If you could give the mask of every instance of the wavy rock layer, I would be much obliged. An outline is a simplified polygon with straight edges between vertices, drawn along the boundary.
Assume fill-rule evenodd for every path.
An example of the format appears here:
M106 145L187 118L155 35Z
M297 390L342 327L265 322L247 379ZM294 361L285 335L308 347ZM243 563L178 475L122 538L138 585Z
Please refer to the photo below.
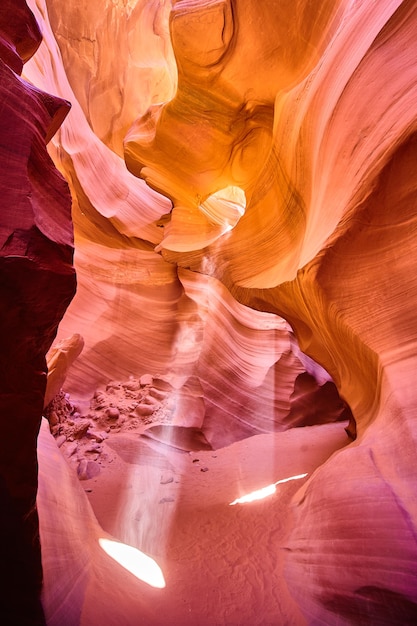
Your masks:
M234 499L259 487L301 472L311 472L334 451L346 445L348 440L341 424L329 424L252 437L235 443L216 452L200 450L189 454L167 447L158 451L136 437L115 434L107 451L110 466L99 475L106 498L100 497L98 482L89 481L92 492L87 496L83 488L87 483L80 483L59 451L45 420L39 438L40 479L39 484L39 506L45 575L43 599L48 626L91 626L97 624L135 626L142 621L148 626L164 626L168 623L189 626L222 623L227 615L228 623L261 625L283 623L304 626L305 622L295 602L291 601L282 572L283 551L277 552L270 547L281 541L292 521L288 501L297 488L294 480L277 485L277 495L251 506L229 506ZM166 585L163 589L150 587L146 569L140 568L136 577L123 569L120 559L113 560L101 549L99 541L104 538L137 548L153 558L162 570ZM118 472L106 480L105 473L116 465ZM86 498L92 498L96 518Z
M69 109L69 103L35 88L20 77L23 64L34 54L40 43L41 35L35 19L24 1L4 1L0 9L0 162L0 335L1 353L0 410L1 428L0 451L0 493L1 505L0 528L1 545L0 574L1 582L0 613L5 624L44 624L39 598L42 579L36 499L37 487L37 438L42 415L46 382L46 365L45 356L55 337L58 325L75 291L75 274L72 266L73 242L70 208L71 200L68 186L53 164L46 150L46 143L56 131Z
M167 377L176 390L173 399L176 406L173 417L175 422L202 427L214 445L218 446L254 433L280 430L289 426L339 419L344 408L340 398L322 392L324 381L319 377L315 391L325 400L314 418L290 410L297 377L306 370L290 328L274 314L252 311L236 302L219 281L177 269L154 251L161 243L170 220L171 201L152 190L141 180L129 173L123 160L110 147L116 150L117 136L126 125L116 123L109 103L112 75L103 42L110 41L113 50L129 31L130 52L122 56L126 72L118 78L121 96L126 104L125 115L132 109L144 111L158 92L154 84L151 99L143 87L131 88L138 65L155 79L162 65L165 98L173 92L174 76L166 23L160 22L169 4L139 2L130 8L109 7L104 19L90 3L81 19L77 8L66 6L58 13L57 3L30 2L37 18L42 21L44 41L35 58L24 70L33 82L75 103L50 152L70 183L73 195L73 215L76 239L77 294L61 326L59 339L78 333L84 338L86 348L68 372L66 391L87 410L89 401L97 388L110 382L148 374ZM210 236L214 240L237 222L244 210L245 196L238 186L230 186L204 200L204 211L214 222ZM94 124L96 117L111 125L101 134ZM204 243L205 232L197 221L193 229ZM97 22L96 38L90 42L92 22ZM157 104L152 104L151 111L158 111Z

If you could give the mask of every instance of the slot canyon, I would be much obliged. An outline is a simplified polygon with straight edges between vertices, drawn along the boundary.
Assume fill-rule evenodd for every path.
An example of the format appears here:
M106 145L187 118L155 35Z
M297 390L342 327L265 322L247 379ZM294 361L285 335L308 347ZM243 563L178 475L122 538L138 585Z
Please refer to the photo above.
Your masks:
M7 626L411 626L417 623L417 156L417 0L2 0L0 6L0 363L0 624Z

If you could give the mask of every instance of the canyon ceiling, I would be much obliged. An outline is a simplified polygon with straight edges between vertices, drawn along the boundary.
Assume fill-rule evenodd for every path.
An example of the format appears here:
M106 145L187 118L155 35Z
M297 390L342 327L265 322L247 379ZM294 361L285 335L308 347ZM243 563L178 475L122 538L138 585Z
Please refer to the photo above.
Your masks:
M275 0L27 0L6 0L0 9L1 313L2 360L0 469L2 508L2 547L7 548L3 612L12 624L42 624L40 550L36 507L37 477L36 441L43 410L62 388L82 410L97 390L110 382L150 376L171 393L170 424L199 430L214 450L257 436L345 420L350 442L316 469L291 500L292 526L287 538L281 575L306 624L415 624L417 619L416 371L417 361L417 0ZM14 622L12 616L23 595L28 606ZM57 336L50 355L47 393L45 356Z

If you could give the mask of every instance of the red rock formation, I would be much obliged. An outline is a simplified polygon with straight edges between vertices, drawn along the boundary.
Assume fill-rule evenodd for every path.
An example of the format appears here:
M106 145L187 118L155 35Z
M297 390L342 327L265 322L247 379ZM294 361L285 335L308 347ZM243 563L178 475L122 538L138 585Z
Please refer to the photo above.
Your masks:
M47 383L44 400L45 409L60 392L64 385L68 371L72 364L82 351L84 344L82 336L75 334L70 337L55 344L49 351L47 355L47 362L48 372Z
M178 88L174 94L169 52L162 62L167 30L149 17L159 15L169 4L138 2L134 11L112 3L110 26L96 35L88 20L105 23L94 2L83 15L68 3L33 1L30 6L41 8L46 43L28 72L38 85L78 101L53 148L54 157L70 181L74 193L80 290L63 326L64 336L76 331L86 337L86 349L70 376L69 386L87 396L97 384L114 377L168 372L193 400L193 425L201 426L203 398L207 432L225 442L232 428L237 436L273 427L278 419L292 423L303 410L309 381L303 374L298 354L288 334L278 332L277 312L290 322L303 350L328 370L351 407L358 427L358 439L318 469L295 500L295 525L287 544L286 576L295 599L310 623L414 624L416 615L415 408L417 404L412 373L415 368L416 289L415 268L416 191L415 184L417 87L416 46L417 8L414 0L334 0L291 3L248 0L174 1L169 25L178 69ZM153 57L144 46L128 50L122 72L115 71L101 42L120 42L135 18L142 37L160 47ZM149 188L126 172L119 156L121 137L136 105L139 117L125 137L125 158L130 171L148 181ZM147 88L163 75L160 93L174 96L162 106ZM128 78L151 76L142 99L140 84L131 89ZM47 23L47 4L60 50ZM114 150L97 140L91 128ZM226 415L227 430L217 422ZM79 23L82 36L72 36ZM151 191L162 191L170 201ZM94 90L84 87L91 79Z
M35 19L23 0L7 0L0 6L0 124L1 128L0 177L1 198L0 239L0 320L1 354L0 409L2 435L0 441L0 496L1 502L0 615L3 624L43 624L43 617L39 597L42 576L36 503L37 481L36 442L42 414L46 381L45 355L55 336L58 324L74 293L75 277L72 265L72 230L70 212L71 202L67 184L55 168L46 150L46 144L59 126L69 109L68 102L34 88L19 76L24 62L32 56L40 44L41 35Z

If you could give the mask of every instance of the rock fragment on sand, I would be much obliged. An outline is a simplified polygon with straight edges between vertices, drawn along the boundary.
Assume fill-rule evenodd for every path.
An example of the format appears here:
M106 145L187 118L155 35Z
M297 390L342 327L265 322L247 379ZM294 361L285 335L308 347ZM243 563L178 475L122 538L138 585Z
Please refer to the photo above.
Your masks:
M152 405L146 404L140 404L136 407L135 411L137 415L142 416L148 416L152 415L155 409L156 408Z
M104 431L100 431L90 430L88 433L89 438L94 439L97 443L101 443L110 436Z
M113 407L109 407L106 411L106 416L107 414L108 419L115 420L116 420L119 418L120 414L119 410L117 408Z
M91 425L89 420L87 419L80 419L73 423L75 424L74 425L72 431L72 437L75 438L80 438L87 434L88 429Z
M59 448L66 442L66 437L65 435L61 435L56 438L56 443Z
M160 402L167 398L167 392L162 390L157 389L153 387L152 386L149 390L149 396L147 397L151 396Z
M101 453L102 448L101 445L95 442L96 443L93 443L89 446L84 449L84 452L87 453L91 453L95 454L97 453Z
M132 378L128 381L122 384L122 387L130 391L138 391L140 387L140 382L136 379Z
M148 394L145 398L143 402L145 404L147 404L153 407L154 409L160 406L160 402L154 397L152 395Z
M48 420L51 426L56 426L59 422L59 417L56 411L55 410L51 410L48 416Z
M88 461L84 459L80 461L77 471L77 473L79 480L88 480L97 476L100 472L100 467L98 463L94 461Z
M69 458L74 455L77 450L78 446L76 442L72 442L67 445L64 450L66 456Z
M174 481L174 477L173 477L172 473L166 473L161 475L160 484L163 485L171 483Z
M145 386L150 385L153 383L153 379L152 375L148 374L144 374L146 375L142 375L139 380L141 386Z

